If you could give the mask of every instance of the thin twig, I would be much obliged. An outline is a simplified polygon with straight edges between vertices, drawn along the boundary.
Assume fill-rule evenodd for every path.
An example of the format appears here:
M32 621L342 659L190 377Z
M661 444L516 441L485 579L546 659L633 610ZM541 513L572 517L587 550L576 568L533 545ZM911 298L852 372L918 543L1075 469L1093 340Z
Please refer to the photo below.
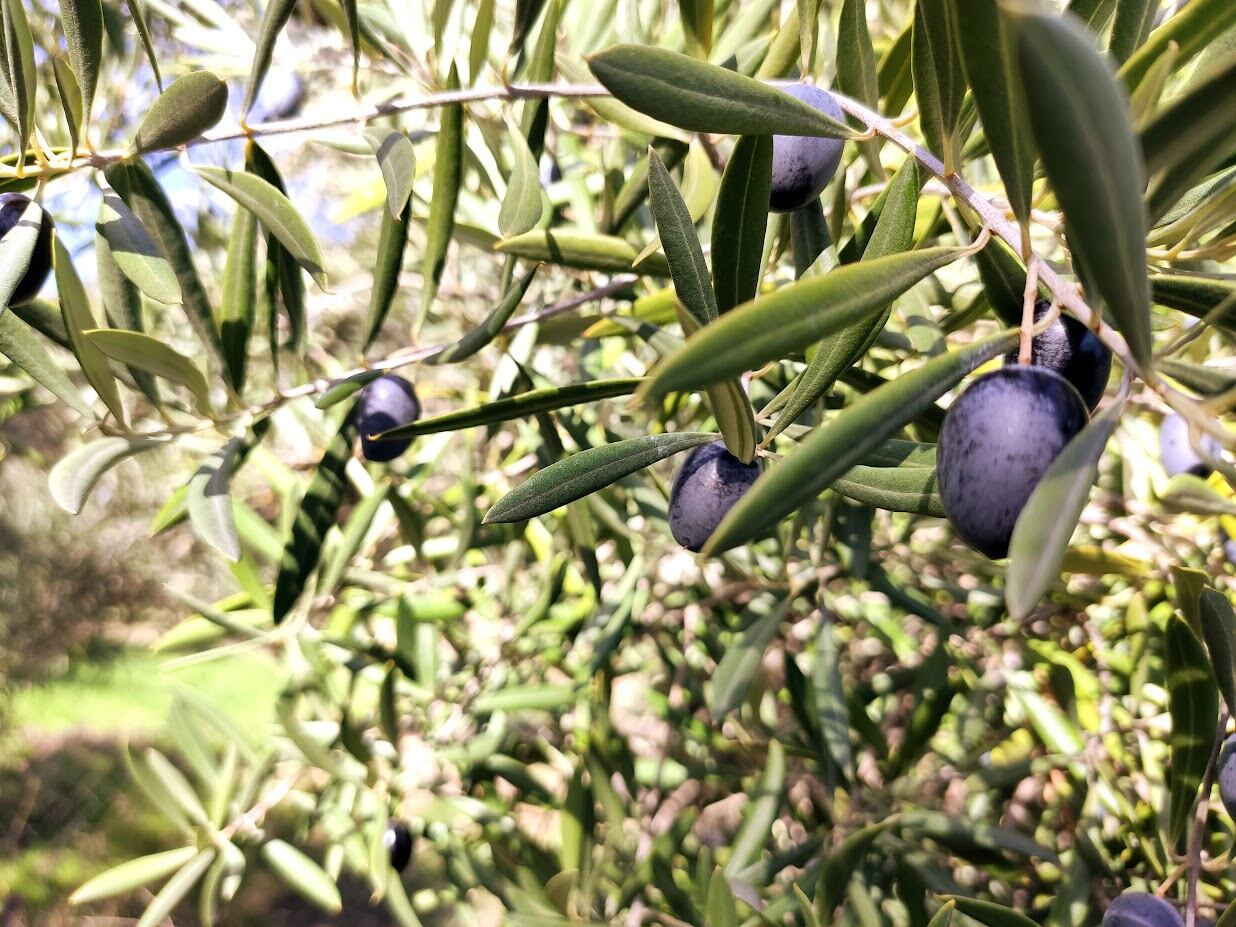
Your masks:
M1223 741L1229 715L1225 710L1221 712L1215 738L1205 771L1197 804L1193 829L1188 849L1188 874L1185 916L1185 927L1197 927L1197 890L1201 864L1202 844L1209 807L1209 799L1215 776L1217 759Z

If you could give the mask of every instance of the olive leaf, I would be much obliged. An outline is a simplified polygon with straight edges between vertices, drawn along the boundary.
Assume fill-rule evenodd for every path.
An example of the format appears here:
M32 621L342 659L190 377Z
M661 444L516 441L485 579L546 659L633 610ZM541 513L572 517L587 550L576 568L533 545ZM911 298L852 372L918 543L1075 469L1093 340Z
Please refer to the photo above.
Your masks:
M31 267L40 235L42 225L46 218L41 206L33 200L28 200L21 214L10 229L0 239L0 314L4 313L22 281Z
M98 481L105 473L125 458L162 444L152 439L129 439L118 437L110 437L88 443L69 453L53 467L49 476L49 487L53 500L70 514L78 514Z
M155 51L151 34L142 7L140 0L125 0L125 4L132 18L147 59L160 92L164 90L163 81L158 63L158 57Z
M1194 0L1178 11L1152 32L1146 42L1123 64L1119 74L1130 91L1136 88L1162 54L1174 43L1177 47L1176 68L1180 69L1211 44L1214 39L1236 24L1236 7L1227 0Z
M1159 4L1156 0L1117 0L1108 51L1120 63L1126 61L1134 51L1144 43L1154 25L1154 20Z
M847 139L855 133L827 115L779 90L729 70L667 49L619 44L587 58L592 74L623 103L656 119L689 131L744 135L793 134Z
M20 168L24 163L30 138L33 133L37 85L37 75L33 39L22 0L0 0L0 110L17 131L17 164Z
M1236 711L1236 614L1227 596L1213 588L1205 587L1201 593L1199 604L1199 615L1203 638L1209 654L1217 685L1230 712Z
M832 488L841 495L858 502L888 511L903 512L934 517L944 517L945 513L939 492L934 468L918 467L873 467L860 465L851 469L833 483Z
M0 316L0 354L6 357L59 399L84 416L91 417L93 412L72 382L60 367L51 357L27 324L12 312L2 312Z
M273 839L263 844L260 851L263 860L284 882L308 900L329 913L338 914L342 909L342 902L336 882L314 861L294 846L279 839Z
M933 403L976 366L1016 345L1016 332L1007 331L937 357L863 396L809 435L783 461L763 474L723 519L703 550L705 556L734 547L754 538L815 497Z
M1018 911L989 901L958 895L943 896L955 905L957 910L987 927L1040 927L1037 923Z
M84 117L82 95L76 78L68 62L58 55L51 57L52 70L70 138L70 143L74 151L78 149Z
M455 343L444 348L438 353L426 359L427 364L457 363L474 355L491 342L500 334L507 322L523 300L541 265L537 264L530 268L507 292L499 303L481 324L468 332Z
M209 385L204 374L190 359L155 337L139 332L117 329L89 329L81 333L92 347L108 357L125 364L178 383L186 387L194 398L196 410L205 417L211 414Z
M245 438L237 437L229 440L202 463L188 483L187 510L195 531L205 542L233 561L239 561L242 551L233 515L230 482L234 466L246 448Z
M957 43L958 26L950 0L916 0L911 52L911 67L921 127L929 148L940 156L947 172L953 172L956 160L957 134L965 88L965 83Z
M785 751L780 741L776 738L769 740L764 771L757 788L750 796L750 807L731 845L730 857L725 870L727 875L736 875L763 852L769 840L783 800L787 773Z
M874 51L868 27L865 0L842 0L837 29L836 78L837 89L874 110L879 110L879 88ZM886 174L879 158L881 140L873 139L861 143L869 166L878 177L883 178Z
M99 325L81 281L67 251L57 235L53 234L53 265L65 328L73 351L77 358L83 374L120 425L124 427L126 420L124 407L108 359L85 334Z
M1127 97L1116 81L1110 63L1095 50L1089 33L1073 20L1019 8L1010 14L1017 42L1019 68L1028 103L1030 122L1047 174L1068 222L1069 242L1082 276L1093 284L1139 364L1151 364L1150 298L1145 255L1146 214L1141 199L1145 184L1143 164L1129 122Z
M219 311L219 327L225 366L230 381L238 393L242 391L246 380L249 341L256 316L257 296L257 275L256 258L258 222L255 216L246 209L240 208L235 211L229 236L223 275Z
M363 347L367 351L377 339L399 289L399 279L403 269L403 258L407 244L411 205L410 201L397 217L386 210L381 211L376 263L373 275L366 325L366 335Z
M675 391L702 386L755 368L815 342L883 309L887 304L929 274L960 258L967 251L957 248L934 248L892 255L837 268L824 275L805 278L733 310L702 329L678 351L656 367L640 395L655 399Z
M411 196L415 174L415 150L411 139L402 131L387 127L373 127L365 130L364 134L379 164L387 191L387 205L391 217L398 217L404 210Z
M140 123L133 142L134 150L140 152L180 146L198 137L219 122L227 107L227 88L223 81L212 72L203 70L189 73L177 79L156 99Z
M197 846L188 846L172 850L155 853L127 861L95 876L76 889L69 898L70 904L81 905L128 893L166 878L180 869L199 853Z
M464 109L462 103L453 103L442 107L437 137L433 177L433 190L426 230L426 238L423 257L423 271L424 281L415 329L419 330L425 319L434 300L444 267L455 221L455 213L462 180L463 157ZM452 62L446 86L448 90L459 89L459 79L456 67Z
M535 230L497 242L494 247L498 252L527 260L564 266L576 269L616 273L635 273L664 277L669 275L668 263L662 254L653 254L636 264L638 250L623 238L569 230L556 230L550 231Z
M1172 844L1179 844L1189 828L1194 804L1218 729L1219 695L1216 679L1202 644L1187 621L1176 613L1168 617L1165 633L1164 663L1167 683L1169 713L1171 717L1170 762L1167 767L1168 788L1167 833Z
M97 85L102 55L102 46L104 30L103 13L100 0L60 0L59 4L70 64L81 95L81 120L88 120L90 115Z
M762 272L772 170L772 139L768 136L743 136L735 145L721 179L713 222L711 241L712 278L717 310L722 313L755 297Z
M148 297L165 304L181 302L181 290L175 272L139 219L113 190L104 190L96 228L106 241L112 257L123 274Z
M288 21L295 7L295 0L272 0L266 6L259 32L245 95L241 108L242 120L252 107L271 64L276 42L280 33Z
M551 511L599 490L626 476L665 458L716 439L716 434L700 433L675 433L645 436L587 449L558 461L536 473L497 502L484 517L485 524L523 521Z
M669 140L687 139L687 135L675 126L653 119L612 97L585 97L581 102L603 119L628 131L649 136L662 144ZM560 52L555 57L556 66L563 78L573 83L586 84L592 80L592 73L583 61ZM641 180L640 185L646 192L646 183ZM631 179L637 179L636 173Z
M168 916L201 878L214 860L217 852L212 846L199 850L193 858L171 877L150 903L137 922L136 927L154 927L165 922Z
M544 212L544 200L536 160L522 133L513 129L509 134L513 151L512 155L514 162L508 185L501 204L498 221L500 232L507 238L528 232L538 224Z
M739 618L744 628L726 648L713 676L709 709L714 718L720 719L739 707L744 700L753 678L763 660L765 652L787 614L791 604L791 598L768 593L754 600Z

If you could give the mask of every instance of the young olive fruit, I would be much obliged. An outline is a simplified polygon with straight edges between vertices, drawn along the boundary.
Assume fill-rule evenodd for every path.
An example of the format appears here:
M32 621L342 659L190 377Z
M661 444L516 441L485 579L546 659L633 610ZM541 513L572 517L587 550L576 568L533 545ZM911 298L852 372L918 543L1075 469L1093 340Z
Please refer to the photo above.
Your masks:
M21 305L30 301L36 296L46 280L52 266L51 234L55 224L46 211L39 209L39 228L34 251L29 266L12 294L9 305ZM18 223L32 201L21 193L0 193L0 239L6 236Z
M1102 927L1183 927L1183 919L1178 911L1166 900L1149 893L1130 891L1119 896L1109 905L1102 919Z
M1060 374L1075 387L1090 410L1094 411L1103 395L1110 375L1112 364L1112 353L1089 328L1073 317L1062 314L1043 332L1032 340L1032 364L1046 368ZM1042 299L1035 303L1034 318L1037 323L1050 307L1050 301ZM1017 363L1017 349L1006 354L1006 363Z
M419 418L421 407L412 384L403 378L393 374L385 374L366 385L361 391L355 411L356 421L360 432L362 454L368 461L383 462L393 460L405 452L411 443L411 438L377 440L374 436L390 429L411 423Z
M397 872L402 872L406 867L411 859L413 840L411 833L404 824L397 822L391 822L384 835L384 844L388 851L390 865Z
M839 139L808 136L775 135L773 139L773 152L770 209L775 212L789 212L804 206L818 198L837 170L842 157L844 142ZM845 115L835 99L826 91L808 84L796 84L784 88L785 92L844 124Z
M729 452L721 440L696 447L687 455L672 484L669 506L669 526L674 539L685 548L696 553L702 548L724 517L753 484L761 472L757 462L745 464Z
M1165 416L1160 426L1159 438L1161 463L1169 477L1184 473L1189 473L1202 478L1209 476L1211 469L1198 454L1190 440L1188 423L1179 414L1172 412ZM1222 450L1218 441L1208 434L1203 434L1201 438L1202 446L1211 457L1218 457Z
M1043 474L1063 448L1086 424L1089 413L1076 389L1060 375L1046 368L1015 364L981 376L949 407L938 440L937 477L943 505L954 530L967 544L992 559L1005 558L1016 520Z

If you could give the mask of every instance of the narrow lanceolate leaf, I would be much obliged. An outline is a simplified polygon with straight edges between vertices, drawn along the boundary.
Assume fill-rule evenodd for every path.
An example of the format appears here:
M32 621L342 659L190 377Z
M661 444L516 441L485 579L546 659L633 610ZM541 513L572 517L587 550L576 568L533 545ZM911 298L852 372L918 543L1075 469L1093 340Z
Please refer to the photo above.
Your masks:
M342 903L338 889L333 879L314 861L292 845L277 839L263 844L261 851L262 858L284 882L308 900L330 913L339 913L342 909Z
M957 132L965 90L965 83L957 43L957 25L953 17L954 12L949 0L916 0L911 55L912 73L922 131L929 148L941 157L947 170L953 170L956 156Z
M357 0L342 0L352 53L351 89L353 96L359 97L359 89L358 84L360 59L361 37L360 16Z
M892 307L891 303L835 333L817 346L809 357L808 367L796 382L794 390L764 441L765 445L828 392L842 373L864 355L887 322ZM874 208L879 208L879 217L863 252L863 259L868 260L908 251L912 244L919 194L923 178L916 159L907 158Z
M1134 357L1144 366L1151 363L1150 305L1145 252L1146 217L1141 197L1146 182L1141 157L1129 122L1127 97L1116 81L1109 62L1095 50L1091 35L1080 25L1068 19L1019 9L1011 16L1017 40L1019 67L1028 103L1031 125L1050 182L1067 218L1072 255L1084 278L1093 283L1111 318L1128 341Z
M498 221L500 233L507 238L525 233L534 228L542 217L544 205L543 196L536 160L522 132L513 129L509 134L514 162L507 188L502 200Z
M364 350L368 350L379 336L399 289L399 282L407 240L411 206L410 201L398 216L392 216L388 210L382 210L375 270L372 277L372 286L367 316Z
M0 109L17 130L18 166L23 163L33 130L37 77L32 36L24 8L24 0L0 0Z
M777 602L775 596L765 594L752 602L744 611L745 628L728 646L713 676L709 708L714 718L719 720L740 706L745 699L752 680L763 660L765 652L785 617L791 603L789 597Z
M67 61L57 55L50 57L58 95L60 99L70 137L70 143L73 150L77 150L83 122L83 104L81 91L71 67Z
M826 614L821 619L816 640L815 662L812 668L811 685L814 696L816 719L824 743L831 759L848 779L854 775L853 750L850 741L850 726L840 663L842 649L837 638L832 618Z
M714 7L713 0L677 0L684 32L688 40L688 47L701 53L701 57L706 57L711 50L713 42L713 29Z
M1158 0L1117 0L1115 14L1108 51L1120 64L1126 61L1134 51L1144 43L1154 24L1154 18L1159 6Z
M232 561L239 561L242 551L234 519L230 483L235 462L245 447L245 439L237 437L231 439L204 461L189 482L187 501L189 517L198 536Z
M180 903L201 878L214 860L217 852L212 846L197 852L195 856L168 881L153 899L137 922L136 927L155 927L166 922L167 917Z
M364 386L383 375L386 371L380 370L370 370L349 377L336 382L323 393L315 403L315 407L319 409L326 409L343 401L361 390Z
M1167 833L1172 844L1179 844L1189 828L1194 803L1208 762L1217 729L1219 709L1219 691L1205 649L1185 619L1172 613L1166 625L1164 661L1167 681L1169 711L1172 723L1168 786Z
M721 180L713 222L711 253L716 306L720 313L753 299L757 292L762 269L764 240L766 234L771 183L772 139L768 136L747 136L740 139L733 149Z
M854 873L861 868L869 849L876 838L895 822L896 818L887 818L883 821L864 827L851 834L832 852L827 856L821 870L815 903L821 923L831 923L837 906L843 901L847 888Z
M82 98L82 119L89 120L101 65L104 28L101 0L60 0L61 19L64 30L69 58Z
M686 139L687 135L673 125L654 119L612 97L586 97L580 101L604 120L629 131L662 140L662 144L669 140ZM593 80L592 74L586 64L581 60L559 52L555 58L556 67L563 79L572 83L587 84ZM646 186L641 179L640 187L646 191ZM662 155L667 154L663 148Z
M387 191L387 206L392 217L398 217L404 210L411 196L415 172L415 150L412 142L406 133L389 127L368 128L364 134L379 164Z
M1147 196L1147 207L1152 221L1157 220L1195 184L1213 169L1226 161L1236 149L1236 59L1230 65L1171 104L1154 119L1142 133L1141 142L1147 170L1153 179Z
M758 437L752 406L740 379L735 376L710 384L706 388L710 405L727 449L732 454L744 463L749 463L754 459ZM699 331L700 323L679 303L678 308L679 321L685 337L689 337Z
M764 772L758 787L751 797L744 821L734 839L726 869L727 875L736 875L763 852L771 835L773 825L778 816L785 790L786 774L785 751L779 740L773 738L768 745Z
M315 280L325 290L326 284L324 261L318 242L307 224L285 194L267 180L249 172L235 172L227 169L205 166L193 166L193 172L227 194L243 207L252 212L263 226Z
M851 469L833 483L833 489L845 497L885 510L943 518L945 513L939 493L934 469L921 467L872 467L860 465Z
M1226 279L1189 274L1162 274L1151 277L1152 296L1155 303L1182 311L1199 318L1205 317L1226 301L1233 299L1236 292L1236 283ZM1218 318L1218 324L1231 328L1236 326L1236 306Z
M126 422L124 407L107 357L85 336L85 332L97 328L98 322L84 288L68 253L57 235L53 234L53 265L61 306L61 310L69 340L83 373L122 428Z
M78 514L101 476L122 460L132 455L159 445L157 441L111 437L88 443L68 454L54 466L49 476L49 486L51 494L56 503L72 514Z
M159 339L139 332L115 329L93 329L82 332L91 346L112 359L185 386L193 396L197 411L205 417L211 414L209 385L204 374L194 362Z
M0 314L7 309L14 293L30 267L39 237L44 212L37 202L30 199L14 226L0 240Z
M726 550L758 536L788 514L810 501L932 404L975 367L1016 345L1016 332L1007 331L936 358L865 395L807 436L782 462L764 473L727 515L705 547L704 555Z
M498 336L511 316L521 303L541 265L535 265L514 283L496 307L482 323L467 333L454 344L445 348L439 353L426 360L429 364L457 363L475 354Z
M1130 90L1135 89L1154 64L1173 41L1178 47L1176 68L1181 68L1211 44L1214 39L1236 24L1236 5L1227 0L1193 0L1151 33L1147 40L1124 64L1119 73Z
M287 22L295 6L295 0L271 0L266 7L259 33L245 96L241 109L242 118L248 113L256 99L262 83L270 67L277 39Z
M993 311L1007 325L1019 325L1022 315L1027 274L1024 266L1006 243L993 235L985 247L975 255L975 261L984 292Z
M1029 222L1035 152L1019 77L1016 73L1016 53L1008 22L999 13L998 0L951 0L963 68L969 83L987 141L1014 214L1023 225Z
M382 439L404 438L455 430L523 418L539 413L613 397L631 394L644 382L642 378L615 378L570 385L534 390L486 403L480 406L419 420L382 433Z
M1200 625L1218 686L1230 713L1236 712L1236 614L1227 595L1207 586L1202 591L1200 599Z
M97 285L103 304L105 317L111 326L140 332L145 330L142 293L121 270L114 257L107 241L96 227L94 239L96 260ZM136 384L157 408L162 401L157 382L151 374L137 368L129 367L129 372Z
M989 901L957 895L944 896L956 906L957 910L987 927L1040 927L1035 921L1015 910Z
M619 100L638 111L688 131L743 135L791 134L849 139L854 134L844 125L782 91L727 69L662 48L619 44L588 58L593 75Z
M669 266L671 278L679 301L702 327L719 317L717 302L698 236L685 203L664 164L654 150L649 147L649 180L650 202L657 229Z
M181 302L181 291L176 275L167 259L160 251L141 221L114 191L105 190L95 228L107 241L112 257L124 275L145 294L160 303L168 304Z
M69 898L70 904L81 905L128 893L162 880L178 870L197 855L198 848L190 846L144 856L128 861L97 875L76 889Z
M807 277L735 309L704 328L656 369L642 393L654 399L684 389L698 387L760 366L813 343L877 311L929 274L967 253L959 248L935 248L893 255L840 267L820 277Z
M90 417L93 413L72 382L60 367L47 352L41 341L24 321L12 312L0 313L0 354L6 357L59 399L84 416Z
M345 467L352 454L357 432L349 412L339 431L326 449L302 500L280 562L273 600L273 617L276 625L284 619L298 600L310 576L318 564L325 535L334 522L346 488Z
M455 213L461 185L463 162L464 107L461 103L445 105L441 110L439 129L437 134L433 180L433 191L427 224L422 274L424 278L416 328L423 324L435 297L442 274L455 222ZM459 79L456 67L452 63L446 86L448 90L459 88Z
M246 380L248 345L256 315L257 293L257 277L256 256L258 223L255 216L245 208L238 208L233 218L224 268L219 310L219 328L225 363L230 381L238 393L242 391Z
M837 26L836 77L837 88L844 94L857 100L874 110L879 110L879 85L874 51L867 23L865 0L843 0ZM867 162L878 178L887 176L879 158L881 139L872 139L860 143Z
M145 162L138 158L113 165L105 170L105 179L137 216L175 272L179 283L184 307L199 337L215 358L223 358L222 345L213 310L197 271L185 231L176 217L164 191Z
M522 521L551 511L599 490L626 476L670 456L716 439L716 434L700 433L677 433L645 436L585 450L557 462L539 471L496 503L485 516L484 523L500 523Z
M1052 463L1034 490L1018 518L1011 539L1005 596L1010 615L1015 621L1025 618L1060 576L1060 568L1071 537L1088 499L1090 490L1097 476L1101 455L1118 422L1124 403L1117 401L1096 416L1064 449Z
M196 71L178 78L157 98L142 120L134 138L134 150L141 152L180 146L198 137L219 122L225 112L227 103L227 87L219 77L208 71Z
M611 273L636 273L663 277L669 275L668 263L662 254L649 255L636 266L637 249L624 239L618 237L566 230L532 231L498 242L495 246L497 251L527 260L553 264L583 270L592 270Z
M151 35L140 0L125 0L125 4L133 21L143 47L147 59L160 92L164 89L162 78L158 63L158 56L155 51Z

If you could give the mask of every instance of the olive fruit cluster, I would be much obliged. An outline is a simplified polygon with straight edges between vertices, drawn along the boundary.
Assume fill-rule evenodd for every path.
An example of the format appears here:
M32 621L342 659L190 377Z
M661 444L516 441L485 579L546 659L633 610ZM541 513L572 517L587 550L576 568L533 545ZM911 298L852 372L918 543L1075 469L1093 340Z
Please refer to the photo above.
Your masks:
M770 210L777 212L790 212L806 205L818 198L839 167L844 145L843 140L821 137L776 135L773 140L772 176L770 194ZM797 84L784 88L788 94L840 122L844 122L844 113L834 98L826 91L807 84Z
M20 305L28 302L35 297L46 280L52 265L51 237L54 224L50 216L40 209L40 224L36 242L29 266L16 287L9 301L9 305ZM0 240L8 235L21 219L32 201L20 193L0 193Z
M758 463L745 464L727 450L722 440L696 447L690 452L676 475L671 488L669 507L669 524L672 535L679 544L695 553L700 550L728 512L748 490L761 472Z
M1075 318L1061 314L1040 334L1032 340L1032 364L1052 370L1060 374L1076 388L1089 410L1094 411L1103 395L1112 369L1112 353L1089 328ZM1034 320L1038 323L1051 306L1047 299L1040 299L1035 303ZM1016 349L1006 355L1006 363L1015 363L1018 355Z
M361 437L362 454L368 461L387 462L401 456L411 444L411 438L378 439L377 435L394 428L412 423L420 417L421 408L412 383L394 374L385 374L366 385L362 390L353 414Z

